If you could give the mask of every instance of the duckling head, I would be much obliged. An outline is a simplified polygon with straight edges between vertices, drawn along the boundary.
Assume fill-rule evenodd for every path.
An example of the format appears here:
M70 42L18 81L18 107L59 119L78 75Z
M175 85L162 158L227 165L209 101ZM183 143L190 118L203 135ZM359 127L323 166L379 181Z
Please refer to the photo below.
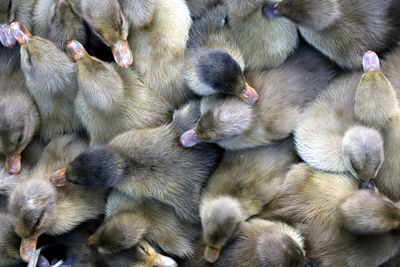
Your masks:
M9 48L13 47L16 43L16 41L11 32L9 25L14 19L16 6L15 0L9 0L5 1L1 1L0 6L0 41L2 45Z
M67 54L50 41L37 37L33 37L27 28L18 22L14 22L10 26L14 36L21 46L21 68L24 73L27 80L34 88L38 88L42 91L65 91L65 88L76 82L75 77L75 66L71 59L67 55Z
M236 95L248 104L254 104L258 102L259 98L258 93L247 83L244 75L243 68L233 57L226 52L220 49L203 49L198 52L193 61L193 66L191 66L185 76L187 83L194 92L202 96L219 93Z
M106 146L93 146L83 152L72 161L68 166L68 167L57 171L53 173L50 179L53 184L57 186L63 186L68 182L88 187L109 189L120 181L126 176L128 165L123 157Z
M285 0L281 1L269 1L262 7L262 13L268 18L280 17L282 16L287 18L298 25L316 31L322 31L335 23L341 16L340 6L337 0L329 0L325 1L313 0Z
M202 99L201 108L201 116L197 124L194 128L187 131L181 135L180 142L184 147L191 147L200 142L209 142L214 143L238 136L244 133L250 126L253 120L253 111L252 107L235 97L217 97L208 97Z
M348 230L358 234L379 234L398 229L400 225L400 211L399 206L383 195L369 190L359 190L345 199L341 204L339 209L344 225Z
M116 0L105 1L101 0L82 0L82 9L83 15L88 22L93 28L95 32L99 35L106 44L111 47L114 58L118 65L122 67L128 67L132 64L133 60L132 52L127 41L127 39L129 28L129 23L118 1Z
M379 58L376 53L372 51L367 51L363 57L363 65L364 73L360 81L356 91L354 112L357 119L365 125L379 129L385 126L392 117L397 115L399 111L395 90L390 82L380 70L380 65Z
M307 263L305 255L301 245L292 238L292 236L286 233L278 231L265 231L261 236L257 238L256 252L259 260L262 266L282 266L301 267L305 267Z
M84 44L86 41L86 30L83 21L80 16L76 8L73 3L69 0L55 0L51 8L49 20L50 30L48 34L48 38L56 43L59 47L64 48L66 44L69 40L75 39Z
M377 130L361 126L355 126L346 131L342 143L342 157L345 166L356 179L358 179L360 189L366 189L375 190L373 182L382 166L384 159L383 139Z
M223 196L201 205L200 215L203 232L203 238L206 245L204 253L204 257L207 262L212 263L216 262L218 259L222 248L230 241L239 235L243 217L240 210L240 205L238 201L228 196Z
M0 102L0 153L6 156L6 163L5 163L7 170L10 174L18 174L21 170L21 153L30 142L34 134L37 124L37 114L34 113L25 106L20 105L24 103L2 103Z
M52 227L56 218L56 192L54 187L48 182L34 180L30 180L18 185L11 195L9 203L9 211L12 217L14 230L21 239L20 251L20 255L23 261L28 262L33 251L35 251L38 237Z

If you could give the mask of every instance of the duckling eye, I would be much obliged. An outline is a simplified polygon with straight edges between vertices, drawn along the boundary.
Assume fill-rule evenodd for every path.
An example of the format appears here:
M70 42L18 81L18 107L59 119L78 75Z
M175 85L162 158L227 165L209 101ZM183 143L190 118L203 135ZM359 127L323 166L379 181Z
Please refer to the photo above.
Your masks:
M122 26L123 25L123 21L122 16L120 16L119 21L119 25Z
M10 13L12 6L12 0L9 0L8 11L8 13Z
M27 58L27 62L29 66L32 66L33 65L32 62L31 56L28 56Z
M45 212L43 210L40 215L36 221L34 225L34 229L38 229L37 228L40 224L41 221L43 217Z
M149 254L148 253L146 249L143 245L138 245L139 249L141 249L145 254Z
M18 137L17 142L17 143L21 143L23 138L22 132L21 135Z

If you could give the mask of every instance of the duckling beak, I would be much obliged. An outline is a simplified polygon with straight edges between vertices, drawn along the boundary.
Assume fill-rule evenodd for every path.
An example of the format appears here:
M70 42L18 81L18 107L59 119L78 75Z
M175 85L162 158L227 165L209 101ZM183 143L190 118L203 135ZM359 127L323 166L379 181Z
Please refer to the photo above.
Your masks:
M363 66L364 72L369 72L367 71L375 70L380 71L380 63L379 58L375 52L371 51L368 51L364 54L363 59Z
M153 266L158 267L178 267L178 264L171 258L164 256L160 254L156 254L154 261Z
M67 42L66 47L67 52L71 59L75 62L76 62L85 55L87 55L87 53L85 49L82 44L75 40L71 40Z
M28 42L32 37L32 35L28 29L19 22L14 22L10 24L10 29L13 35L17 42L21 45L26 45Z
M30 238L21 240L20 251L20 255L23 261L25 262L29 262L33 254L36 249L37 242L37 238L33 237Z
M359 188L360 190L364 189L368 190L375 191L375 187L372 181L370 180L365 180L361 179L360 181L359 179Z
M9 25L5 24L0 24L0 41L4 47L12 48L16 43L16 41L12 33Z
M215 263L218 259L220 254L220 250L218 249L211 248L208 246L206 246L204 253L204 257L207 262L211 263Z
M249 104L254 104L258 102L259 100L259 96L256 90L253 88L247 83L246 82L246 86L240 94L239 97L244 101Z
M127 41L120 40L113 44L112 48L112 52L115 60L118 65L125 68L129 67L132 64L133 60L133 55L131 50Z
M21 157L20 153L16 152L14 154L6 156L6 167L9 174L14 175L20 173L21 169Z
M180 140L180 144L185 147L192 147L196 145L200 140L197 135L196 131L193 129L191 129L182 134Z
M53 173L50 178L50 182L54 185L58 187L60 187L64 186L68 183L66 175L66 169L68 168L64 168L59 170L58 170Z
M262 14L266 17L269 18L280 17L281 15L278 10L278 8L279 4L275 2L268 2L263 6L262 10Z

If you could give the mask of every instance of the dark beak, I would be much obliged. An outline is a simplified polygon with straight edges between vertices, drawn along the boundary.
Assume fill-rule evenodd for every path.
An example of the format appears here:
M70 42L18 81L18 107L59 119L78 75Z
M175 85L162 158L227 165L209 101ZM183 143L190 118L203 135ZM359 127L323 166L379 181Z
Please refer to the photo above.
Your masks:
M361 190L365 190L363 189L368 190L375 191L375 187L372 181L370 180L360 180L359 183L359 189Z
M276 2L268 2L263 6L262 11L263 15L268 18L280 17L281 15L278 10L278 8L279 4Z

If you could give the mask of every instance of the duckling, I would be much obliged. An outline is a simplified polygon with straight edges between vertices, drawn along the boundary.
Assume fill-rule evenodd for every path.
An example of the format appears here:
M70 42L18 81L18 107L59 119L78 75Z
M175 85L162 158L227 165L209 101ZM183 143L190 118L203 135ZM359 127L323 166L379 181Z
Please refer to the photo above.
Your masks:
M293 266L302 267L306 266L304 243L303 239L299 231L284 223L277 221L269 221L256 218L243 222L240 231L239 236L225 247L217 261L212 264L206 263L198 252L191 260L186 261L184 266L194 266L198 267L203 266L267 266ZM197 251L200 252L205 245L199 243Z
M177 108L183 105L191 96L183 85L183 81L182 72L184 71L186 46L189 36L189 31L192 23L189 10L186 4L185 0L172 0L168 1L152 0L143 1L141 0L134 0L132 1L121 1L121 5L130 23L130 28L128 41L134 55L133 65L141 77L143 82L148 88L154 92L155 96L163 99Z
M35 23L33 33L37 36L53 41L59 48L64 49L66 45L67 41L74 39L85 45L87 38L86 29L83 20L80 16L78 11L73 2L69 0L38 0L35 6L34 19Z
M133 59L133 55L127 40L129 29L129 23L121 6L118 0L102 1L104 0L83 0L79 1L75 1L82 16L88 23L95 33L97 33L107 46L111 47L114 58L118 65L125 68L129 67L132 63Z
M129 130L155 127L167 122L169 120L171 107L166 103L152 95L150 90L144 86L134 71L130 69L124 69L112 64L104 62L90 56L79 42L73 40L68 42L67 49L72 59L76 62L77 68L77 75L79 91L75 100L75 107L77 115L87 131L91 139L91 144L107 143L115 136Z
M220 252L222 248L239 234L241 224L248 218L261 212L263 207L270 201L278 191L286 172L297 159L292 139L288 139L280 143L252 149L230 152L226 152L219 166L210 179L202 194L200 209L200 214L203 231L203 238L207 247L204 254L205 259L209 262L215 262L218 258Z
M50 175L56 170L69 162L87 147L87 142L73 135L63 136L53 139L46 148L38 165L32 172L29 179L27 179L17 185L11 193L9 204L9 211L12 218L13 227L15 231L21 239L20 254L21 258L27 263L31 256L31 252L36 249L37 238L44 233L52 235L58 235L69 231L84 221L98 217L103 212L105 205L105 194L104 190L96 190L83 187L77 186L71 184L61 188L57 188L50 183Z
M358 190L358 184L346 174L337 174L325 173L311 168L304 163L300 163L292 168L287 174L281 190L267 206L260 217L266 219L272 218L281 220L292 225L301 232L304 238L308 257L312 262L322 266L377 266L396 254L399 248L399 241L398 228L400 221L399 207L385 196L370 190Z
M194 93L203 96L219 93L236 95L248 103L253 104L258 101L258 94L251 86L247 84L244 72L244 60L240 50L237 46L230 31L224 24L226 16L226 7L220 5L204 13L202 18L195 21L191 29L190 39L188 43L187 60L185 71L185 82Z
M3 46L0 45L0 73L10 72L17 68L20 58L19 51L19 47L15 46L16 42L15 38L14 38L10 29L9 24L14 21L19 21L23 23L29 29L31 29L32 23L32 13L34 9L34 4L36 0L5 0L0 2L0 41Z
M315 47L343 68L354 69L360 69L359 59L365 51L370 50L376 51L381 57L385 51L394 47L400 35L399 27L400 23L399 8L398 1L394 0L381 2L371 0L367 1L359 0L344 1L344 0L315 1L303 0L285 0L281 1L269 1L263 9L263 13L268 17L272 19L275 17L286 17L297 25L301 34L308 43Z
M6 168L10 174L18 174L21 170L21 153L28 145L32 141L34 134L39 130L39 114L35 105L29 94L25 85L23 73L20 70L16 69L11 73L4 73L0 74L0 79L2 87L0 90L1 97L0 102L0 154L5 155Z
M137 245L140 240L146 240L152 245L160 248L168 254L183 258L189 257L194 253L193 248L193 243L200 235L200 227L196 224L188 223L177 217L173 208L155 200L148 200L132 199L132 197L114 189L107 198L107 206L105 211L106 217L105 221L88 240L88 244L93 248L95 248L102 254L107 255L117 253L125 249L129 249Z
M25 76L27 88L37 104L41 118L41 130L40 135L43 141L47 143L53 138L63 134L80 132L82 127L75 114L73 104L77 92L76 69L74 64L65 53L58 48L50 41L37 37L32 37L31 33L21 24L17 22L10 25L14 35L21 46L21 68Z
M115 137L106 145L93 146L83 152L70 163L66 169L59 170L53 177L54 182L61 185L67 181L84 186L107 189L112 187L136 199L155 199L172 207L180 218L189 222L199 222L198 211L201 188L217 165L219 161L221 152L215 145L206 144L190 149L186 149L179 144L179 136L187 129L194 126L200 115L199 106L199 101L192 101L180 109L174 112L174 117L171 123L155 128L128 131Z
M11 218L7 213L0 213L0 221L1 225L0 232L0 266L7 266L13 264L21 263L21 259L19 255L19 249L20 239L14 231Z
M304 47L295 55L282 65L274 69L261 72L254 71L246 75L248 82L256 88L259 94L259 101L256 105L250 106L230 97L211 96L203 99L201 109L202 115L196 127L185 133L181 138L181 143L186 147L193 146L201 141L214 142L228 150L234 150L254 147L271 143L271 142L287 138L296 126L306 106L325 88L336 73L336 68L325 58L309 47Z
M228 23L236 41L244 56L246 66L246 70L251 71L275 68L285 62L289 55L295 52L299 39L296 25L285 18L273 19L268 19L263 16L262 11L265 1L261 0L250 1L244 0L222 0L228 8Z
M311 104L304 113L304 117L299 123L295 131L296 150L305 162L311 166L318 169L331 172L351 172L362 183L371 179L382 181L379 174L386 158L394 158L383 151L393 145L386 139L385 134L381 135L378 131L393 123L393 119L398 111L395 92L385 76L379 70L379 59L374 52L367 52L364 57L364 67L367 71L360 80L360 73L346 74L336 79L329 85L327 90L318 97L316 101Z

